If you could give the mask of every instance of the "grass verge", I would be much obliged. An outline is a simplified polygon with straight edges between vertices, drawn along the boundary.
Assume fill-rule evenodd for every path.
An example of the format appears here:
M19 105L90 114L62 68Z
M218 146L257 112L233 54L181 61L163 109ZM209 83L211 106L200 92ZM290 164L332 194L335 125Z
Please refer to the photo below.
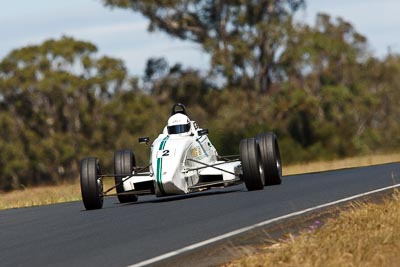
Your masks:
M33 188L29 188L22 190L17 190L12 192L4 193L0 193L0 209L5 209L27 207L51 204L63 202L73 201L81 199L81 196L79 184L62 184L64 185L52 186L44 186Z
M399 266L400 258L400 207L400 194L397 189L391 197L378 204L356 203L348 210L342 211L337 218L327 220L322 227L318 221L296 236L290 236L277 242L273 245L263 248L263 253L243 258L224 265L225 267L248 266L367 266Z
M10 192L4 193L0 193L0 210L4 209L17 208L37 206L81 200L80 182L77 182L72 184L63 184L55 186L45 186L30 188L26 188L22 190L17 190ZM113 179L104 180L105 187L112 187Z
M307 163L298 164L287 166L283 166L283 175L289 175L305 173L316 172L331 170L347 168L360 167L374 165L396 162L400 162L400 153L394 153L390 154L374 155L367 156L353 157L344 159L329 161L323 161Z

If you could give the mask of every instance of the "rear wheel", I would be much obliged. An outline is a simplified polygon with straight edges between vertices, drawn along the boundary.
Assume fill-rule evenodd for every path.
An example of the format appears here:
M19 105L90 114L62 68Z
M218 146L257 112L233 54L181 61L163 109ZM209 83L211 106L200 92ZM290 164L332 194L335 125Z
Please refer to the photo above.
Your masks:
M240 151L240 158L242 166L243 176L246 187L249 191L260 190L264 188L264 178L263 169L260 163L260 150L255 138L245 139L241 140L239 149Z
M271 132L266 133L261 133L256 136L260 148L261 156L261 164L263 168L265 177L265 185L276 185L281 184L282 180L282 169L280 153L277 138L275 134Z
M114 158L114 173L118 175L115 177L115 184L117 185L116 190L118 194L122 193L126 193L123 186L123 181L126 176L131 175L136 164L134 154L131 150L119 150L115 151ZM132 195L118 195L118 199L120 203L136 202L139 198L135 195ZM118 176L119 175L125 175L123 176Z
M100 166L97 158L85 158L81 160L80 167L80 174L81 190L82 198L84 205L87 210L100 209L103 205L103 183L101 175Z

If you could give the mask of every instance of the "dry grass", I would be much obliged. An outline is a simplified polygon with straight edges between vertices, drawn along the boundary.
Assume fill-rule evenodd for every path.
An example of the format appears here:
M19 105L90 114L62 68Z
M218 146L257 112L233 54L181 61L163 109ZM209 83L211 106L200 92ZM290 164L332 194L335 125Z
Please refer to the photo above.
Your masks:
M307 229L295 237L291 236L271 246L266 247L263 254L248 257L235 261L223 266L227 267L246 266L282 266L286 267L293 266L361 266L400 266L400 194L398 191L393 194L393 198L387 200L381 204L355 204L353 208L346 211L342 211L338 218L328 220L321 228L317 221Z
M81 196L79 184L64 184L66 185L54 186L45 186L34 188L29 188L22 190L17 190L12 192L0 194L0 209L4 209L24 207L28 207L40 205L44 205L63 202L72 201L81 199Z
M5 209L27 207L52 204L73 201L81 200L81 195L80 186L79 182L72 184L66 184L55 186L44 186L32 188L28 188L21 190L17 190L12 192L4 193L0 193L0 210ZM111 187L113 182L110 178L104 181L105 186Z
M392 154L374 155L368 156L356 157L330 161L324 161L299 164L288 166L283 166L283 174L288 175L306 173L323 171L339 169L357 167L367 166L395 162L400 162L400 153L394 153Z

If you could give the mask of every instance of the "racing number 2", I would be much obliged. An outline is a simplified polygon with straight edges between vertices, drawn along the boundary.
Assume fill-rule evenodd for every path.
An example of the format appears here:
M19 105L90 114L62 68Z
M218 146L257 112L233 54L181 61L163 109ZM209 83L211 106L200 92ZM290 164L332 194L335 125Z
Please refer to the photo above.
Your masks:
M159 150L157 153L157 158L162 158L171 156L171 150L167 149L163 150Z

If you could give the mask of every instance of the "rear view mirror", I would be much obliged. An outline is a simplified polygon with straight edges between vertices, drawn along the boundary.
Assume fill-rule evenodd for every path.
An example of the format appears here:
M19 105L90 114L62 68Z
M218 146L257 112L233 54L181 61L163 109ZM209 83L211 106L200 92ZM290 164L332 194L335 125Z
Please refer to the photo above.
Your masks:
M138 140L140 144L145 144L143 143L147 144L149 144L147 143L151 140L150 139L149 137L140 137Z
M207 129L200 129L202 130L198 130L197 132L199 136L208 135L209 134L209 130Z

